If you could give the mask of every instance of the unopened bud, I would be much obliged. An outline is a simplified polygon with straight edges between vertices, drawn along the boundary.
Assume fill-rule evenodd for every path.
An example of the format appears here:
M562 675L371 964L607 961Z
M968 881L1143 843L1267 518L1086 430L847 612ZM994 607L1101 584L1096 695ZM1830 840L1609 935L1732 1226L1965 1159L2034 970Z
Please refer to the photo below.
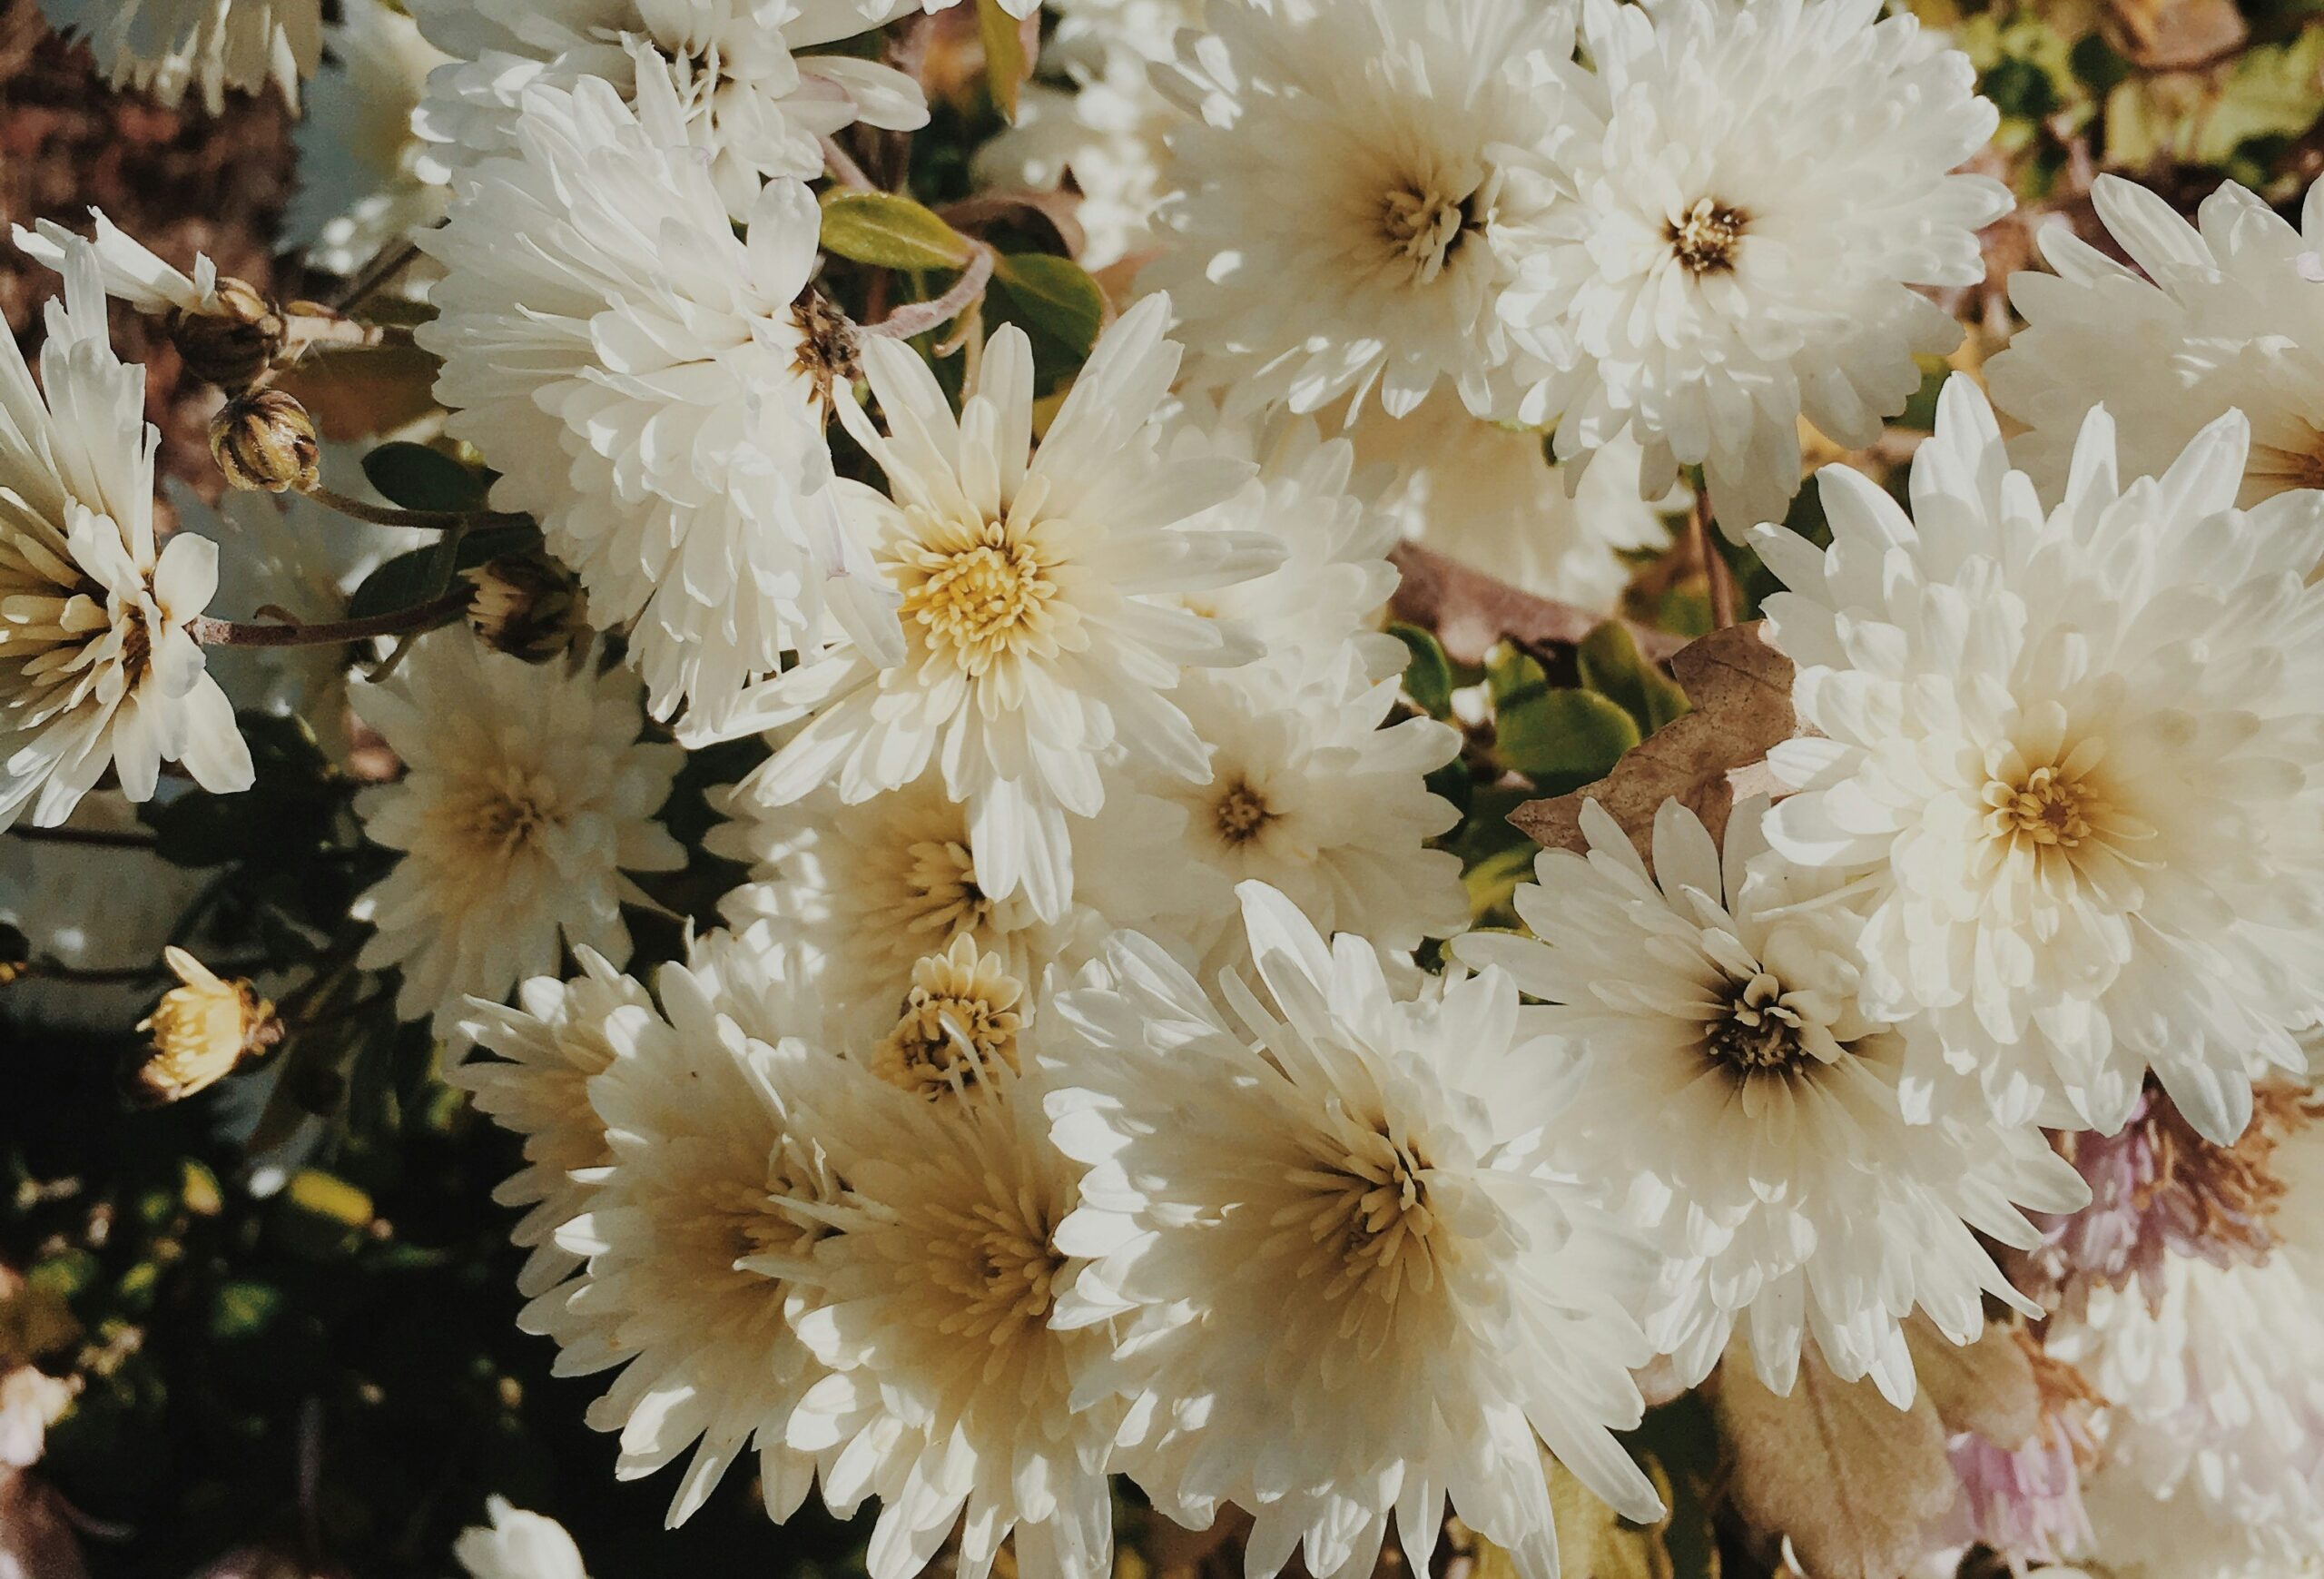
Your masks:
M279 390L266 388L230 400L212 419L210 437L212 456L231 484L240 489L281 493L287 490L306 491L314 487L320 475L320 440L307 410L295 398Z
M560 567L535 556L511 555L495 558L463 573L473 588L467 619L477 636L490 648L532 662L545 662L567 651L585 628L584 597L574 579Z
M236 392L248 387L270 368L286 342L287 330L284 316L274 301L247 281L224 277L217 281L215 308L205 312L173 310L167 320L171 338L190 371L199 379Z
M285 1031L273 1008L247 980L222 980L182 948L170 947L163 956L182 984L167 992L138 1030L150 1034L150 1053L135 1074L136 1093L156 1106L180 1100L202 1091L281 1042Z

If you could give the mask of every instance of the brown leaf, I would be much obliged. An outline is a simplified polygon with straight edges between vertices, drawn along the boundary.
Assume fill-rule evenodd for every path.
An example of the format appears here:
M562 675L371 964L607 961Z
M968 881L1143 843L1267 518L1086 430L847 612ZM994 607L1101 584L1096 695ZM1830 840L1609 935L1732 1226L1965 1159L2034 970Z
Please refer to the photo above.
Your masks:
M2149 71L2190 70L2214 64L2239 51L2248 38L2248 29L2233 0L2109 0L2110 39L2133 64Z
M1917 1394L1911 1411L1896 1411L1869 1381L1844 1384L1828 1370L1811 1344L1803 1356L1791 1396L1780 1398L1763 1387L1748 1360L1723 1365L1716 1383L1715 1406L1728 1453L1732 1505L1747 1521L1770 1535L1788 1536L1810 1579L1896 1579L1923 1552L1928 1529L1958 1495L1958 1482L1946 1454L1946 1430L1925 1390Z
M1649 861L1653 817L1665 800L1675 799L1699 815L1714 840L1721 840L1734 804L1758 794L1773 798L1782 791L1764 762L1770 747L1802 732L1792 705L1793 666L1766 637L1763 621L1714 632L1681 649L1671 666L1693 708L1624 755L1610 777L1566 795L1523 804L1509 819L1546 848L1587 849L1579 821L1584 802L1595 798Z
M1974 1432L1999 1448L2011 1451L2028 1444L2042 1428L2042 1402L2030 1357L2014 1326L1988 1324L1976 1344L1955 1346L1924 1316L1915 1314L1904 1327L1921 1389L1950 1433Z
M1391 554L1403 577L1391 606L1394 617L1433 631L1448 654L1462 663L1482 664L1487 652L1504 639L1524 644L1575 646L1607 619L1600 613L1528 594L1445 556L1407 542ZM1630 629L1648 660L1659 662L1685 645L1684 638L1633 625Z

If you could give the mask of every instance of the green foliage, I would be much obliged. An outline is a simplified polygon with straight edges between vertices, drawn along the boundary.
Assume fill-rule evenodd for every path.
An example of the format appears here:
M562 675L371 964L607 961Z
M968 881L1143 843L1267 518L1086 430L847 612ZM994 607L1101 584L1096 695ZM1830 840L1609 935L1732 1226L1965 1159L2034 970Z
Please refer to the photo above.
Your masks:
M1094 346L1107 317L1105 294L1087 271L1070 259L1045 253L1003 254L995 260L994 281L1015 306L1017 321L1047 335L1078 360L1086 359Z
M490 479L438 449L411 442L393 442L375 448L363 457L363 469L373 488L392 505L409 510L477 512L486 508Z
M966 266L972 253L971 244L932 211L911 199L891 192L840 190L828 193L822 202L822 246L828 252L854 262L900 271L957 271Z

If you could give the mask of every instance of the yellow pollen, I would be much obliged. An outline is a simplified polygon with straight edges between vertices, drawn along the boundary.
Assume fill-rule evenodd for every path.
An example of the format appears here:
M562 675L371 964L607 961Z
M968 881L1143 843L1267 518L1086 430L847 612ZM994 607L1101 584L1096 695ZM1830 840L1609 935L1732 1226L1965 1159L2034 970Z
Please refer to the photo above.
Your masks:
M1988 810L1985 824L1989 836L2004 841L2028 840L2036 846L2074 849L2093 834L2088 792L2081 780L2065 776L2057 766L2036 767L2017 785L1997 779L1987 784L1982 798Z
M1023 1022L1018 1008L1024 995L1023 984L1004 972L998 955L980 954L974 939L965 932L956 936L945 952L919 961L897 1024L872 1056L874 1071L891 1084L934 1100L958 1089L964 1090L988 1082L999 1072L1015 1073L1019 1068L1018 1037Z
M1697 202L1682 222L1671 222L1666 234L1675 258L1682 267L1697 276L1732 270L1734 252L1749 222L1748 213L1707 196Z
M949 654L968 675L982 676L1002 656L1017 656L1042 643L1049 633L1049 604L1059 593L1046 563L1031 544L1011 541L1005 527L990 523L967 546L948 549L920 548L907 559L901 612L908 627L917 627L931 650Z

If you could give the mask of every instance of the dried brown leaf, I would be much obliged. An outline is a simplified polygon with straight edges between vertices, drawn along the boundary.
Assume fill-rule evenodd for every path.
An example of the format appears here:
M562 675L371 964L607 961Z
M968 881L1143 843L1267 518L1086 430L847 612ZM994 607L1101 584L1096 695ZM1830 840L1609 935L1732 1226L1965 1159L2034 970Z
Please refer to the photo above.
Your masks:
M1802 1357L1797 1382L1787 1398L1768 1392L1748 1362L1723 1365L1716 1387L1715 1407L1728 1451L1731 1500L1737 1512L1765 1534L1787 1536L1810 1579L1896 1579L1922 1554L1930 1525L1952 1506L1959 1484L1946 1455L1946 1430L1925 1390L1908 1411L1896 1410L1869 1381L1846 1384L1831 1374L1811 1345Z
M2030 1442L2042 1428L2042 1403L2031 1359L2013 1326L1988 1324L1977 1343L1964 1347L1953 1344L1925 1317L1916 1315L1905 1325L1905 1335L1921 1389L1950 1433L1973 1432L1996 1446L2012 1451Z
M2133 64L2149 71L2190 70L2215 64L2238 51L2248 39L2248 28L2233 0L2111 0L2107 7L2112 25L2107 29L2111 40Z
M1449 655L1462 663L1480 664L1493 646L1504 640L1535 646L1575 646L1607 620L1602 614L1526 593L1445 556L1410 543L1398 546L1392 556L1403 577L1391 606L1395 618L1432 630ZM1649 661L1662 661L1685 644L1682 638L1640 626L1628 627Z
M1693 708L1626 754L1609 777L1570 794L1523 804L1509 819L1546 848L1586 849L1579 820L1583 804L1595 798L1649 859L1653 817L1665 800L1675 799L1697 814L1715 840L1721 839L1733 804L1755 795L1776 796L1782 789L1765 765L1769 748L1802 732L1792 705L1793 665L1767 639L1763 621L1716 631L1679 651L1671 666Z

